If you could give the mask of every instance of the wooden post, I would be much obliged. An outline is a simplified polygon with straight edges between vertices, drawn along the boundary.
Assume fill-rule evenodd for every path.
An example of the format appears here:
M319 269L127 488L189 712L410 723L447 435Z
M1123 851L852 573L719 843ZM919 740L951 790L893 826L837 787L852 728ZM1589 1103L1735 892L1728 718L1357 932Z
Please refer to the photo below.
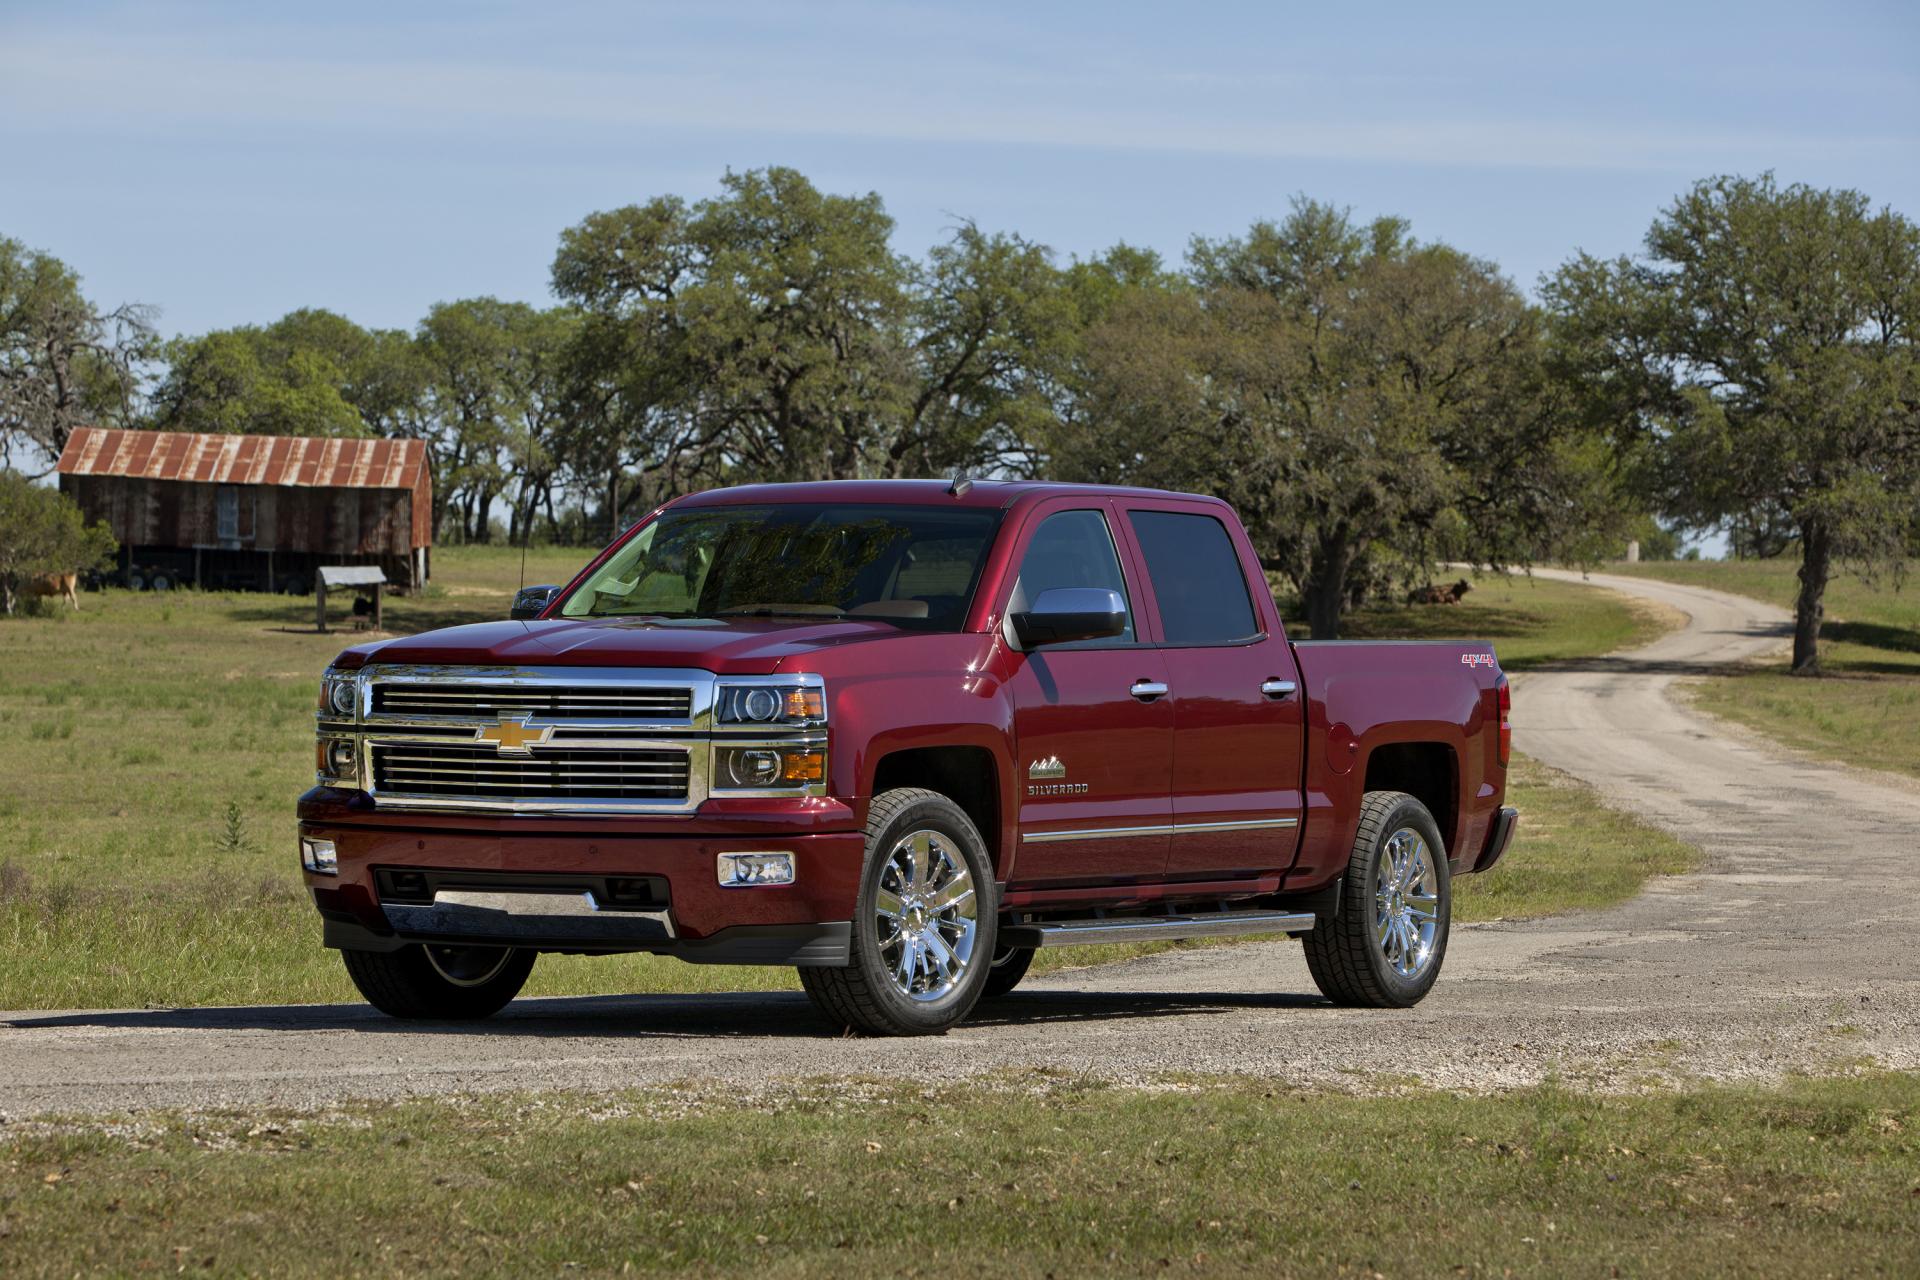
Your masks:
M375 631L383 631L383 602L385 593L384 586L376 585L372 588L373 596L373 626Z
M316 574L315 590L316 594L317 630L323 634L327 632L326 597L327 590L324 578Z

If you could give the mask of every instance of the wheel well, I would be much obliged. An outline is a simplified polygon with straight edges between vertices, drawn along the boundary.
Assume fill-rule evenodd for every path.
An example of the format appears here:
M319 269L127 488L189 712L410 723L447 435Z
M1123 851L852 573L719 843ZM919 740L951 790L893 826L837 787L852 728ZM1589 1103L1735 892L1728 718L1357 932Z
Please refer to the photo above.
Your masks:
M876 768L872 794L900 787L920 787L945 795L965 811L980 833L996 872L1002 868L998 811L999 799L993 755L985 748L971 746L943 746L901 750L882 757Z
M1441 742L1388 743L1374 749L1369 756L1364 786L1366 791L1388 790L1405 792L1420 800L1430 811L1443 837L1449 844L1448 857L1456 856L1459 851L1452 848L1456 838L1457 804L1457 764L1453 751Z

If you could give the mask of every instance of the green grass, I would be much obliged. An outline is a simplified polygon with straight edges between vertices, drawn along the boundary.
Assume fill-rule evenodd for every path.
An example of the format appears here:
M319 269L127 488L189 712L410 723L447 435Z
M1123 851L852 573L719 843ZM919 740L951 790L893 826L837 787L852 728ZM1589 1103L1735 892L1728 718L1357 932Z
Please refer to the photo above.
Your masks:
M1912 1275L1920 1240L1920 1078L1897 1074L1606 1098L1546 1087L1489 1097L1419 1091L1368 1097L1298 1092L1245 1080L1185 1079L1142 1090L1034 1073L935 1087L844 1080L764 1086L744 1100L717 1084L594 1096L547 1094L352 1107L320 1116L251 1112L7 1127L0 1142L0 1244L10 1274L166 1272L517 1275L568 1270L765 1276L1178 1274L1183 1275Z
M1347 615L1342 622L1341 639L1469 639L1492 641L1503 670L1519 671L1549 663L1591 656L1650 642L1678 622L1668 611L1571 583L1515 576L1472 575L1470 590L1459 605L1371 605ZM1289 597L1279 597L1290 635L1299 640L1307 636L1304 619Z
M0 1009L356 1000L337 958L318 945L318 927L295 867L293 801L311 782L311 707L318 673L355 633L314 634L310 599L182 591L160 596L113 590L82 595L82 611L0 622ZM1672 843L1618 817L1570 782L1524 766L1516 776L1516 799L1527 815L1517 847L1494 875L1461 885L1461 918L1528 915L1610 902L1631 893L1644 873L1678 865ZM1469 634L1495 638L1508 665L1611 648L1643 638L1655 624L1604 593L1566 584L1486 583L1463 606L1371 611L1355 620L1361 634ZM693 966L651 956L603 958L545 956L536 967L528 994L792 989L791 970ZM388 601L389 627L405 631L503 616L520 573L519 552L503 548L446 548L435 554L436 583L425 598ZM589 552L537 549L527 565L527 582L564 581ZM1042 969L1139 954L1130 948L1042 952ZM226 840L228 803L238 806L241 841ZM1541 816L1569 808L1578 819L1555 823L1551 840Z
M1889 583L1871 584L1844 574L1828 586L1821 637L1822 678L1790 676L1786 654L1701 682L1694 693L1699 707L1810 753L1855 764L1920 775L1920 621L1920 584L1897 590ZM1662 562L1609 566L1607 570L1752 596L1792 611L1797 590L1797 560Z

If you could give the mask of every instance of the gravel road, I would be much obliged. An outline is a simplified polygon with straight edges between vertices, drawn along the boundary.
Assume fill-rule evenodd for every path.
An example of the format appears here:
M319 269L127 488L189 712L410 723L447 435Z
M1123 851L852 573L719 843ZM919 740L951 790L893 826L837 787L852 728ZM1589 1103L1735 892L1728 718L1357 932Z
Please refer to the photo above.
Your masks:
M1588 1088L1623 1089L1672 1078L1759 1078L1866 1063L1920 1068L1919 790L1899 778L1808 762L1688 709L1672 695L1675 681L1782 644L1786 614L1750 600L1700 589L1595 575L1594 583L1684 611L1688 626L1641 650L1527 674L1516 682L1515 726L1521 748L1706 850L1701 872L1657 883L1624 907L1536 922L1460 927L1436 991L1416 1010L1342 1011L1319 1003L1297 944L1278 942L1178 953L1036 979L945 1038L893 1041L844 1039L827 1033L799 995L646 996L522 1000L488 1023L420 1029L351 1005L0 1014L0 1110L12 1116L152 1107L321 1106L351 1098L548 1087L610 1088L689 1078L750 1082L774 1076L881 1075L935 1083L974 1073L1041 1068L1139 1082L1184 1072L1233 1072L1357 1090L1398 1087L1409 1080L1484 1091L1557 1077Z

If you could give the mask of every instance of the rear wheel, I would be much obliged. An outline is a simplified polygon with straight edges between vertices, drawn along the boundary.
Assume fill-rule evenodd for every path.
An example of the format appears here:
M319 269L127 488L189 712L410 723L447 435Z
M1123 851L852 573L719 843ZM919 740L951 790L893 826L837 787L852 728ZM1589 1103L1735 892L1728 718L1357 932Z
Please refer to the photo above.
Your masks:
M391 952L345 950L340 953L353 983L372 1005L393 1017L408 1019L474 1019L486 1017L504 1007L521 990L535 961L535 952L513 948L411 944Z
M1014 990L1026 974L1036 953L1033 948L1003 947L994 955L981 997L988 999L1000 997Z
M803 986L817 1008L834 1023L873 1035L941 1034L964 1018L982 993L995 943L996 925L991 867L982 838L963 810L947 797L922 789L900 788L877 795L869 808L864 869L852 927L850 964L840 968L799 969Z
M1444 958L1450 927L1450 878L1444 844L1431 814L1420 801L1405 793L1383 791L1366 794L1337 912L1320 918L1304 940L1310 971L1323 994L1339 1005L1404 1009L1421 1001L1437 980Z

